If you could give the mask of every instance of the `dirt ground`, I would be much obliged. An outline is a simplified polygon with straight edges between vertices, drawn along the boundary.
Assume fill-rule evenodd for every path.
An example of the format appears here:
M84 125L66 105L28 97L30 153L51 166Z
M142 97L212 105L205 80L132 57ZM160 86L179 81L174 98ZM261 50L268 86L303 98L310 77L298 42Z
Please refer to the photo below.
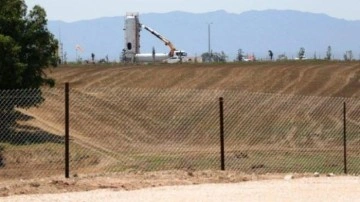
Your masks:
M238 90L247 92L287 94L315 96L354 97L359 97L360 93L359 88L359 62L317 61L298 62L290 61L288 62L269 62L214 64L210 65L206 64L192 64L166 65L162 64L148 65L123 66L119 65L111 66L92 65L62 66L52 69L47 72L48 76L56 80L56 87L63 88L65 82L69 82L72 88L132 88L159 89L199 89Z
M236 201L240 200L253 201L295 201L319 201L319 199L323 199L327 201L355 201L360 195L360 178L355 176L336 176L328 177L324 174L314 178L313 174L293 174L291 179L287 179L289 175L282 174L248 175L242 173L229 171L224 172L220 171L174 171L124 173L108 174L93 176L79 176L66 179L62 177L57 177L31 180L9 181L0 183L0 201L90 201L145 201L189 201Z
M116 87L122 88L201 89L213 89L236 90L248 92L287 94L314 96L359 97L360 93L359 82L359 71L360 63L311 63L257 63L253 65L242 65L236 64L219 66L176 66L170 67L160 66L112 67L74 67L70 66L53 69L48 75L57 81L57 87L62 90L64 82L70 82L72 88L97 88L104 87L110 89ZM29 180L0 181L0 201L13 199L7 197L20 197L17 201L29 201L25 197L30 195L37 196L36 194L54 194L97 191L95 193L103 193L97 190L136 193L140 190L151 188L150 193L156 193L165 186L176 187L185 185L191 189L193 185L206 184L222 184L232 185L238 183L249 186L248 190L267 190L266 184L273 188L279 186L287 190L286 185L276 183L286 183L285 174L252 175L233 171L222 172L218 171L206 171L175 170L171 171L149 172L135 172L103 174L99 175L76 176L66 179L62 176ZM299 181L305 177L314 177L310 174L294 174L294 179L290 182L301 182L299 189L308 194L311 187L320 184L324 186L325 194L336 193L332 190L337 190L343 194L360 193L358 177L347 179L345 181L351 182L349 188L342 177L334 177L329 181L325 175L320 178L310 178L324 180L320 181L307 182ZM46 107L43 111L39 110L30 111L29 116L34 117L34 121L39 121L33 125L51 133L60 134L62 127L63 119L49 121L56 114L62 114L61 107L63 102L53 102L49 111ZM203 199L218 189L206 189ZM277 189L280 194L285 191ZM290 190L296 188L290 186ZM271 182L277 184L272 186ZM101 202L105 200L100 197ZM290 201L300 201L298 200L286 200Z
M184 185L192 185L210 183L232 183L263 179L280 179L283 175L250 175L232 171L189 171L174 170L170 171L142 172L107 173L109 174L81 176L72 176L71 178L67 179L62 176L47 178L27 180L7 181L0 182L0 197L15 195L34 194L55 193L74 192L95 190L100 189L135 190L144 188L165 186Z

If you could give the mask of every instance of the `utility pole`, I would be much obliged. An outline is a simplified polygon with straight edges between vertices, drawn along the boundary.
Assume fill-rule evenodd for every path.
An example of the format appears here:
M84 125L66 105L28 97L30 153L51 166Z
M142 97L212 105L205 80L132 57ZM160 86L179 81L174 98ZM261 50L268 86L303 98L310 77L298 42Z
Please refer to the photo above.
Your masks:
M63 62L64 64L64 58L63 45L61 37L61 30L59 26L59 43L58 52L58 56L60 60L61 65Z
M208 51L209 59L211 62L211 26L210 25L214 23L211 22L209 23L208 24Z

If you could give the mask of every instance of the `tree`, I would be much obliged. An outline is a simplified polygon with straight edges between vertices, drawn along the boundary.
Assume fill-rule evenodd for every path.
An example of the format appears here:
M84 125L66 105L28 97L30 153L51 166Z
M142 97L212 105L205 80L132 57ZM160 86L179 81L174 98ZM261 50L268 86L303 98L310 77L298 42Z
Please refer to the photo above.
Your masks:
M331 60L332 56L332 47L330 46L328 46L325 59L327 60Z
M54 80L47 78L43 71L46 68L50 66L56 66L58 59L56 55L58 44L54 37L46 28L47 23L45 10L39 6L35 6L26 16L26 6L23 0L4 0L0 6L0 58L5 58L0 61L0 89L12 89L33 88L37 88L45 84L52 86L54 85Z
M206 52L201 55L202 59L203 62L207 62L209 63L214 62L214 58L212 57L214 57L214 53L212 51L210 52Z
M226 60L228 56L222 51L223 52L217 53L218 52L210 53L206 52L201 55L203 61L221 62L226 62Z
M202 61L206 62L210 62L211 60L212 54L208 53L210 52L206 52L201 55L202 59Z
M0 90L31 89L31 96L21 99L21 96L24 96L23 92L17 91L0 91L0 122L6 120L6 123L0 123L0 133L6 134L7 130L11 125L15 124L15 120L12 116L15 112L14 107L30 107L41 103L43 100L39 87L43 85L54 86L55 82L52 78L47 78L44 69L52 66L56 66L58 61L57 53L58 49L58 42L48 30L47 25L46 13L44 9L39 6L35 6L27 15L27 8L24 0L2 0L0 7Z
M206 52L202 54L201 53L201 57L203 61L220 62L226 62L227 56L224 52L225 51L221 51L220 53L215 52L213 53Z
M305 48L301 47L298 53L298 58L301 60L305 58Z
M216 62L226 62L226 61L228 57L225 53L224 51L219 52L221 53L217 53L213 54L214 60Z
M244 58L243 52L242 49L239 49L237 55L237 59L238 61L242 61Z

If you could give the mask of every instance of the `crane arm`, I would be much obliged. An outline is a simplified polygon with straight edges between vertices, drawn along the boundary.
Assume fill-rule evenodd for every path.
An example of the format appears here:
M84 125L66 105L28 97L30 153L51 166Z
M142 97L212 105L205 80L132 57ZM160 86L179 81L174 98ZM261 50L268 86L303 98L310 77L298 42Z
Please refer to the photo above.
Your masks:
M154 30L142 24L142 27L158 38L165 43L165 45L169 47L170 49L169 56L174 56L174 53L176 50L175 46L170 42L172 41L170 41L160 34Z

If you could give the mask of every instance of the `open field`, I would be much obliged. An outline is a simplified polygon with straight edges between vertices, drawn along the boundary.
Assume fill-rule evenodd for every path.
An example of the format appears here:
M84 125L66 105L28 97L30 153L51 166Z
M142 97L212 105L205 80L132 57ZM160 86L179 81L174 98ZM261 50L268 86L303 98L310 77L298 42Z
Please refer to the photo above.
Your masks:
M360 96L359 81L360 62L354 62L303 61L290 61L288 62L239 63L227 64L178 64L170 65L162 64L156 65L156 64L128 66L99 66L95 65L81 66L65 66L53 69L48 75L56 79L58 87L62 87L63 82L70 82L72 87L77 88L94 88L103 87L112 88L116 87L127 88L160 88L193 89L212 89L235 90L253 92L274 93L319 96L352 97Z
M27 178L37 177L29 172L34 166L43 175L62 174L63 149L61 143L52 141L64 135L63 94L64 83L69 82L71 86L71 131L72 143L71 170L77 173L138 170L148 171L174 169L219 169L218 128L218 97L223 96L225 100L226 122L227 168L251 173L253 172L264 173L268 172L279 173L289 172L295 169L300 172L342 172L342 104L345 99L349 104L349 156L352 172L357 172L360 165L359 150L357 146L360 140L357 136L360 120L357 98L360 94L360 62L297 61L287 62L241 63L227 64L197 64L113 66L106 65L64 66L53 69L46 73L58 81L55 89L44 89L45 102L37 108L17 110L31 118L18 123L35 128L41 134L45 132L50 139L37 145L2 144L7 165L0 170L0 178L10 179L18 177Z

